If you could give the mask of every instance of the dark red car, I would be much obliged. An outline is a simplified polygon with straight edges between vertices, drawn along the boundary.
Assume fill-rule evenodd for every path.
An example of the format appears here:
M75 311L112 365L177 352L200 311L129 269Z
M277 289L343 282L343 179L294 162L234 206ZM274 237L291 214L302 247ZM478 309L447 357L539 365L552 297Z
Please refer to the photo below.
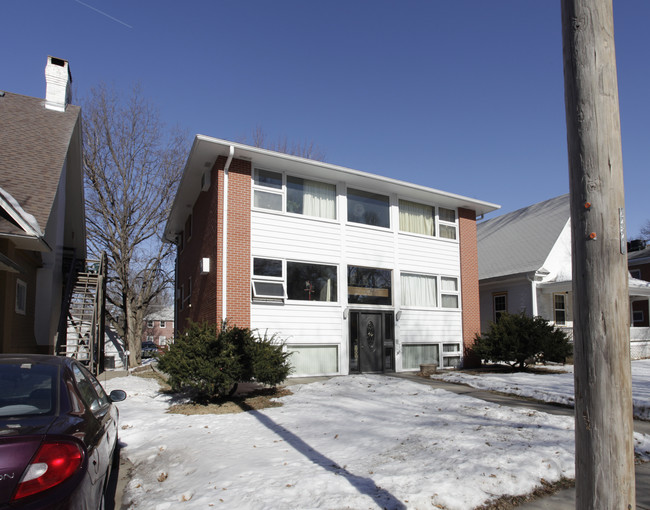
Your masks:
M107 396L99 383L81 364L70 358L44 355L22 355L0 354L0 509L101 509L104 505L104 495L111 469L118 436L118 409L111 403L125 399L126 395L122 390L114 390Z

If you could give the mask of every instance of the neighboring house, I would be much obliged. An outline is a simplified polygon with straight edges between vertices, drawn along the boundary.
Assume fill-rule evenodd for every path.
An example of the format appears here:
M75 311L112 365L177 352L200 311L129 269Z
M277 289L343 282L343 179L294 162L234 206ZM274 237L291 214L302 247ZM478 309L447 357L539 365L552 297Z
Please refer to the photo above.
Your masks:
M571 238L570 205L569 194L567 194L482 222L478 224L479 279L481 318L481 327L484 331L492 321L496 321L502 312L515 313L523 312L532 316L540 316L571 334L573 326ZM650 356L650 329L633 327L631 331L633 357ZM630 277L629 286L630 302L650 297L650 284Z
M177 244L176 325L185 325L187 320L247 327L285 339L294 369L293 376L415 370L424 362L458 367L479 329L478 274L476 243L476 217L498 209L494 204L355 170L199 135L195 138L166 228L165 240Z
M82 161L82 143L80 107L69 104L71 80L67 61L49 57L46 68L46 100L0 91L0 352L54 353L67 278L73 260L85 261L86 245Z
M644 240L632 240L628 245L628 266L630 274L634 279L650 282L650 248ZM650 321L649 298L646 296L635 298L632 303L632 324L636 327L650 327Z
M173 343L174 333L174 311L173 307L168 307L150 313L145 317L143 326L142 341L149 341L153 342L159 347L164 347Z

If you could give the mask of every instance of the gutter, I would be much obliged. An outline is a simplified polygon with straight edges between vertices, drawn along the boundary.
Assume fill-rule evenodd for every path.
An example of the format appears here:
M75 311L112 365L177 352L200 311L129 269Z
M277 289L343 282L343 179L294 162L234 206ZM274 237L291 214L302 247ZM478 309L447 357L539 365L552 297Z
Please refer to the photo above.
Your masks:
M222 247L223 251L222 256L222 325L227 319L227 292L228 246L228 203L229 169L234 155L235 149L234 145L230 145L229 150L229 155L224 168L224 190L223 223L222 231L223 233L223 240Z

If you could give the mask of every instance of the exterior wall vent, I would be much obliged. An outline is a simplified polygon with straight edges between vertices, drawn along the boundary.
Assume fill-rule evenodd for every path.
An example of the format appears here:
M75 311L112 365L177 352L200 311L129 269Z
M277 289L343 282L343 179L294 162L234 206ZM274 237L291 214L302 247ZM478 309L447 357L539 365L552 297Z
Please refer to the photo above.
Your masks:
M203 173L201 177L201 189L202 191L206 191L209 189L210 185L210 172L209 170L204 172Z

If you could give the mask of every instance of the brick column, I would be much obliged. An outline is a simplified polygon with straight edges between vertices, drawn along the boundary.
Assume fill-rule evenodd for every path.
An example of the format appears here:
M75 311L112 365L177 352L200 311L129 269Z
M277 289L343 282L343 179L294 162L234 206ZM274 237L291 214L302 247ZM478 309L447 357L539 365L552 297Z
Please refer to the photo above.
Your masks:
M475 367L480 365L480 360L473 353L471 349L473 345L475 335L480 333L480 305L478 279L478 260L476 214L473 210L459 208L459 231L460 253L462 306L463 348L464 356L463 367Z

